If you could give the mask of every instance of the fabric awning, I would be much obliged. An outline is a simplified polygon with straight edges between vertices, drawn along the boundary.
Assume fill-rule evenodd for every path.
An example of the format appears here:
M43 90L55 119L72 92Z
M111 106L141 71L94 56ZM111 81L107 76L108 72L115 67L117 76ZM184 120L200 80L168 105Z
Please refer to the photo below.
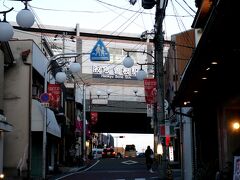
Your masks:
M32 99L32 116L31 131L43 131L43 127L44 113L45 108L42 106L40 102L34 99ZM47 132L55 136L60 137L61 137L61 129L57 122L54 112L48 108L47 109Z
M12 132L11 131L13 130L13 126L6 121L6 117L0 114L0 131Z

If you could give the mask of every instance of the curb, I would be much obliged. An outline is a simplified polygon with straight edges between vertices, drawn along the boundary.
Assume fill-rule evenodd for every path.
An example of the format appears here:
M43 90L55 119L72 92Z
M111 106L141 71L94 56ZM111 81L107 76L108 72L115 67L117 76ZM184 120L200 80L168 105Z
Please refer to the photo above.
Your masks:
M77 172L85 170L92 167L94 165L99 162L99 160L97 161L93 161L95 160L88 162L89 163L85 165L80 167L76 167L70 168L71 169L65 172L59 173L61 174L54 175L48 178L48 180L59 180L66 177L71 175Z

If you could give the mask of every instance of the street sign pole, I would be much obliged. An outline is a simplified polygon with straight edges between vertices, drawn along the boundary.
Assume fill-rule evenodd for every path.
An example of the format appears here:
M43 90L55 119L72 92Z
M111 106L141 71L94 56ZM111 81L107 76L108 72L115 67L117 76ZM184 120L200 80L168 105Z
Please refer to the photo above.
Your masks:
M83 84L83 157L85 161L86 157L86 90L85 86L87 85Z

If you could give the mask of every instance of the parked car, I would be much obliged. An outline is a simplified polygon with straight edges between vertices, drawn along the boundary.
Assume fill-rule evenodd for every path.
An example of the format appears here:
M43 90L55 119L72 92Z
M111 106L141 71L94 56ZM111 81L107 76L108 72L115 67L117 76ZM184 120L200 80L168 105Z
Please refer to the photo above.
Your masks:
M136 154L137 152L134 144L130 144L132 145L126 145L125 150L125 152L124 156L127 157L136 157Z
M141 158L145 157L145 153L141 152L142 153L138 153L137 157Z
M95 148L93 149L92 150L92 154L94 159L98 159L103 157L102 156L103 149Z
M115 158L116 156L116 154L113 148L105 148L104 150L103 148L102 154L102 158Z

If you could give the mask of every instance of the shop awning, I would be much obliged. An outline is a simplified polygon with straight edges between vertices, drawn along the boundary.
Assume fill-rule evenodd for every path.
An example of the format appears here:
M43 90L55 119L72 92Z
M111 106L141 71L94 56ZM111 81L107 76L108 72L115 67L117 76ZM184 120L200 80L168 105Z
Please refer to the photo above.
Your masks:
M43 107L39 101L33 99L32 102L32 116L31 131L43 131L43 127L44 113L45 108ZM61 137L61 129L57 122L54 112L48 108L47 109L47 132L55 136L60 137Z
M0 114L0 131L12 132L11 131L13 130L13 126L6 121L6 117Z
M238 93L240 88L238 81L239 81L237 73L239 70L240 63L239 59L240 55L240 45L239 47L240 36L235 36L235 35L239 34L236 21L229 21L229 19L233 19L238 15L237 6L235 3L229 3L226 1L218 1L217 6L214 7L204 27L202 28L203 32L198 44L193 54L192 58L189 62L184 72L181 76L181 83L172 103L172 107L194 106L200 102L205 103L220 103L219 100L226 99L226 96ZM234 35L231 39L228 34ZM186 101L187 105L184 105Z

